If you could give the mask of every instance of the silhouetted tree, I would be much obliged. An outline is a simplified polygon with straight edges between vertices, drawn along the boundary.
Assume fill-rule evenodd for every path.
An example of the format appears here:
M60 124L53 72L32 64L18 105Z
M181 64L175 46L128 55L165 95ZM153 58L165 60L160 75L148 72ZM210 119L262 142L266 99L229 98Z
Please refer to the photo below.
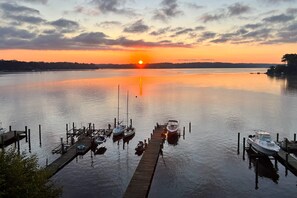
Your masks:
M297 54L285 54L284 56L283 54L282 61L282 62L286 62L288 67L288 73L297 73Z

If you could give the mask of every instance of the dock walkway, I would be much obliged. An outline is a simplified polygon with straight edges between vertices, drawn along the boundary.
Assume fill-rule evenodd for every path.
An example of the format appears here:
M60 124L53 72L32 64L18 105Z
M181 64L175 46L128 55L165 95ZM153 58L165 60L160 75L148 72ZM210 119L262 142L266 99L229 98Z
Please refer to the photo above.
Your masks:
M163 141L161 135L165 127L164 125L158 125L155 129L153 133L150 141L139 163L129 184L124 195L124 197L130 198L137 197L148 197L149 192L151 184L154 174L155 170L158 160L160 151L160 147Z
M78 141L70 147L68 149L66 153L62 155L57 159L45 168L49 173L50 174L49 177L53 176L56 173L71 161L78 155L77 150L77 146L80 145L85 145L85 148L84 153L88 152L90 150L92 142L92 140L90 137L83 135L81 135Z
M288 154L288 162L286 162L286 158L287 152L283 151L285 150L280 149L280 151L278 153L279 160L288 166L288 167L293 173L297 175L297 159L293 158L292 156Z

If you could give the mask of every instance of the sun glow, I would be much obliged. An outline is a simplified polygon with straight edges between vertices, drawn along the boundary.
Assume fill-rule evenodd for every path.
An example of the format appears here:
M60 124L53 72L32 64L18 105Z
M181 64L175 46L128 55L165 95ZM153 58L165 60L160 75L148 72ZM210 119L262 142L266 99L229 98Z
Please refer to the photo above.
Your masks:
M144 63L142 62L144 61L140 60L139 59L138 64L142 65Z

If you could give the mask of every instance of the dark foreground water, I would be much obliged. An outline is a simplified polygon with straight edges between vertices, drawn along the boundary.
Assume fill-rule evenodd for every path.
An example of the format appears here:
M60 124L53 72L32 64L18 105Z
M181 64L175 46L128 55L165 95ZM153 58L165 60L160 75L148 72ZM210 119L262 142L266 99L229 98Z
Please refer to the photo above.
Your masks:
M117 85L121 85L120 104L120 116L126 123L126 91L130 91L129 114L137 131L135 137L128 143L108 139L106 145L107 151L102 155L95 155L90 152L72 161L51 179L58 185L63 186L63 197L122 197L140 159L133 151L138 141L148 138L156 122L163 123L170 119L177 119L186 129L186 134L176 142L164 143L163 156L159 158L149 197L297 197L297 177L289 172L286 177L284 166L279 163L274 167L274 160L261 161L259 165L259 180L258 189L255 189L255 180L254 161L249 162L248 155L243 161L242 152L237 156L237 133L241 132L241 137L245 137L259 129L270 131L274 139L279 132L281 139L285 137L293 138L293 134L297 132L297 93L296 84L290 80L270 78L263 74L259 75L249 73L265 70L261 69L187 69L185 70L106 70L0 74L0 104L1 108L0 121L5 128L12 124L12 129L23 129L26 124L32 130L32 154L38 154L40 166L44 166L47 158L51 163L59 155L52 155L51 151L59 142L61 137L65 137L65 124L75 122L78 128L90 122L95 123L97 128L106 128L108 123L112 123L117 111ZM38 131L38 124L42 124L42 147L39 146ZM23 139L21 145L22 150L29 154L28 145ZM192 132L188 131L188 123L192 122Z

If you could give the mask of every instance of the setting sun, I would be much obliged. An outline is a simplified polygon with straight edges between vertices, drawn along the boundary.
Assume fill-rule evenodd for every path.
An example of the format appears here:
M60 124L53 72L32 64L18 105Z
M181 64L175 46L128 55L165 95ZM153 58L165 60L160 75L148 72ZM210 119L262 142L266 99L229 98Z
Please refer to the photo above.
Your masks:
M142 65L144 63L142 62L144 61L140 60L139 59L138 64Z

